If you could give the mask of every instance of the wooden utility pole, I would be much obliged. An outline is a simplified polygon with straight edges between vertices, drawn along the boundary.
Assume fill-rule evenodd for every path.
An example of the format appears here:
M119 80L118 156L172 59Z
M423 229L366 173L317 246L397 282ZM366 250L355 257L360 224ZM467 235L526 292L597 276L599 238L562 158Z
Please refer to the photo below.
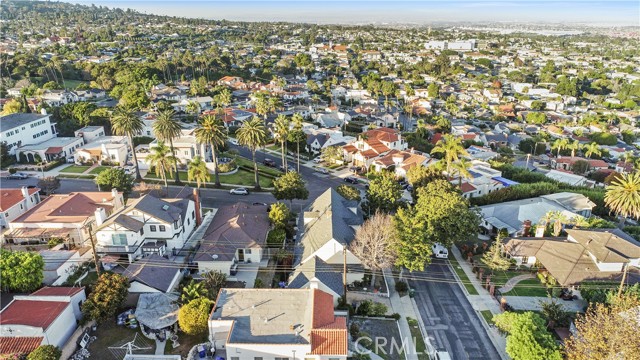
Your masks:
M93 253L94 260L96 271L98 278L100 275L100 267L97 254L96 249L94 238L92 232L92 226L90 222L88 225L88 232L91 245Z
M628 268L628 264L623 264L623 273L621 281L618 292L618 297L621 297L625 281Z
M344 298L346 304L347 302L347 250L346 246L344 247L343 248L343 284Z

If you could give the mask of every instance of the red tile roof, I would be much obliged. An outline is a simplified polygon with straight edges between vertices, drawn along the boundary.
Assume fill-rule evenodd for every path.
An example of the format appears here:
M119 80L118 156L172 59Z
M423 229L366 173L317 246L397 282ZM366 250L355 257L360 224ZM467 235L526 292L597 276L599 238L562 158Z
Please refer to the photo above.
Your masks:
M43 337L0 337L0 355L19 354L27 354L31 352L37 348L42 343Z
M432 144L436 144L442 137L442 133L435 133L432 138L431 141Z
M331 324L335 321L333 303L333 296L325 292L315 289L313 296L313 309L312 328L319 328L323 326Z
M81 222L94 215L95 210L100 207L106 208L108 214L113 207L111 203L113 197L110 192L80 192L76 193L62 194L51 195L37 205L15 220L15 222L22 223L38 223L43 222L70 223Z
M363 134L369 139L375 139L380 141L389 142L394 142L399 140L397 130L389 128L378 128L367 131Z
M346 324L344 329L329 329L323 330L313 329L311 332L311 354L316 355L347 355L347 337Z
M476 186L475 188L472 184L465 182L464 181L461 185L461 191L464 193L471 192L476 190Z
M44 287L31 294L31 296L73 296L85 289L81 287Z
M0 211L5 211L14 206L24 199L21 189L0 189ZM29 188L28 191L29 195L33 195L41 189L36 188Z
M26 300L15 300L0 312L0 325L23 325L46 329L50 326L53 322L64 310L71 303L67 302L48 301Z

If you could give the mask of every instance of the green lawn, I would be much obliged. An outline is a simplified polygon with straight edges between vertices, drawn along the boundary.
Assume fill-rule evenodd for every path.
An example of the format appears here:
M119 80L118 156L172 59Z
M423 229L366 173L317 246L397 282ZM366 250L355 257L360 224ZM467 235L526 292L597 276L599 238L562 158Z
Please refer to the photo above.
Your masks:
M459 265L457 260L453 257L452 257L448 260L450 260L452 266L465 287L470 295L478 295L478 293L474 286L472 285L470 280L464 271Z
M426 345L418 324L417 320L407 316L407 320L410 330L412 339L414 339L415 343L415 350L419 360L429 360L429 356L427 353Z
M271 144L273 145L266 146L266 148L274 151L281 151L281 146L278 144Z
M60 172L69 173L81 174L83 173L91 167L89 166L83 166L75 165L72 165L60 170Z
M228 175L219 175L220 181L222 183L245 186L254 186L254 173L240 168L236 173ZM273 187L273 180L264 176L260 176L260 185L263 187ZM180 180L187 182L188 180L188 172L183 170L179 172ZM154 172L148 172L145 178L154 179L160 179ZM167 178L170 184L174 176L167 174ZM216 179L212 173L209 182L213 183Z
M78 85L87 83L89 82L78 80L74 80L70 79L68 80L66 79L64 80L65 88L71 89L75 89Z
M540 283L540 281L536 278L532 279L527 279L520 282L510 291L502 295L509 296L526 296L547 297L547 292L546 287Z
M492 319L494 315L493 314L490 310L481 310L480 312L483 318L486 320L487 324L491 325L493 323Z
M267 174L269 174L277 177L282 175L282 173L278 169L265 166L259 163L258 166L258 170ZM239 166L245 166L253 169L254 165L252 161L241 157L235 157L236 164ZM278 166L281 163L278 161L275 162Z
M106 170L110 168L111 167L105 166L98 166L90 171L89 174L92 174L97 175L101 173L101 172Z

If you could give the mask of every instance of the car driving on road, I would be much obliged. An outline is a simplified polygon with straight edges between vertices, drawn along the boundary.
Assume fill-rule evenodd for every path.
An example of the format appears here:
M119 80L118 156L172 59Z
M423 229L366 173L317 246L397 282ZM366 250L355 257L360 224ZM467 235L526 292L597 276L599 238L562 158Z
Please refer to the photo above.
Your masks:
M358 184L359 182L357 178L353 177L347 177L343 180L346 182L354 184Z
M245 188L236 188L230 190L230 194L237 195L248 195L249 193L247 189Z
M29 176L30 175L23 173L19 173L10 174L7 178L8 179L23 180L28 178Z

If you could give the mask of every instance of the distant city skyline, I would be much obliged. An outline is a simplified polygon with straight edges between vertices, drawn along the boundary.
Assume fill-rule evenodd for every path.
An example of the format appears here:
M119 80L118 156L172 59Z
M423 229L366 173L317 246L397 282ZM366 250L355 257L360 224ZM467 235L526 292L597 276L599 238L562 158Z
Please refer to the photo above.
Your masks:
M425 0L403 1L340 1L336 0L324 1L305 0L287 1L254 0L218 1L193 0L183 1L153 0L114 1L95 0L72 0L73 3L102 5L110 7L129 8L152 14L221 20L248 21L274 21L347 24L386 23L426 24L448 22L507 22L581 23L597 25L640 26L640 0L607 1L588 0L566 1L540 0L449 0L445 1Z

